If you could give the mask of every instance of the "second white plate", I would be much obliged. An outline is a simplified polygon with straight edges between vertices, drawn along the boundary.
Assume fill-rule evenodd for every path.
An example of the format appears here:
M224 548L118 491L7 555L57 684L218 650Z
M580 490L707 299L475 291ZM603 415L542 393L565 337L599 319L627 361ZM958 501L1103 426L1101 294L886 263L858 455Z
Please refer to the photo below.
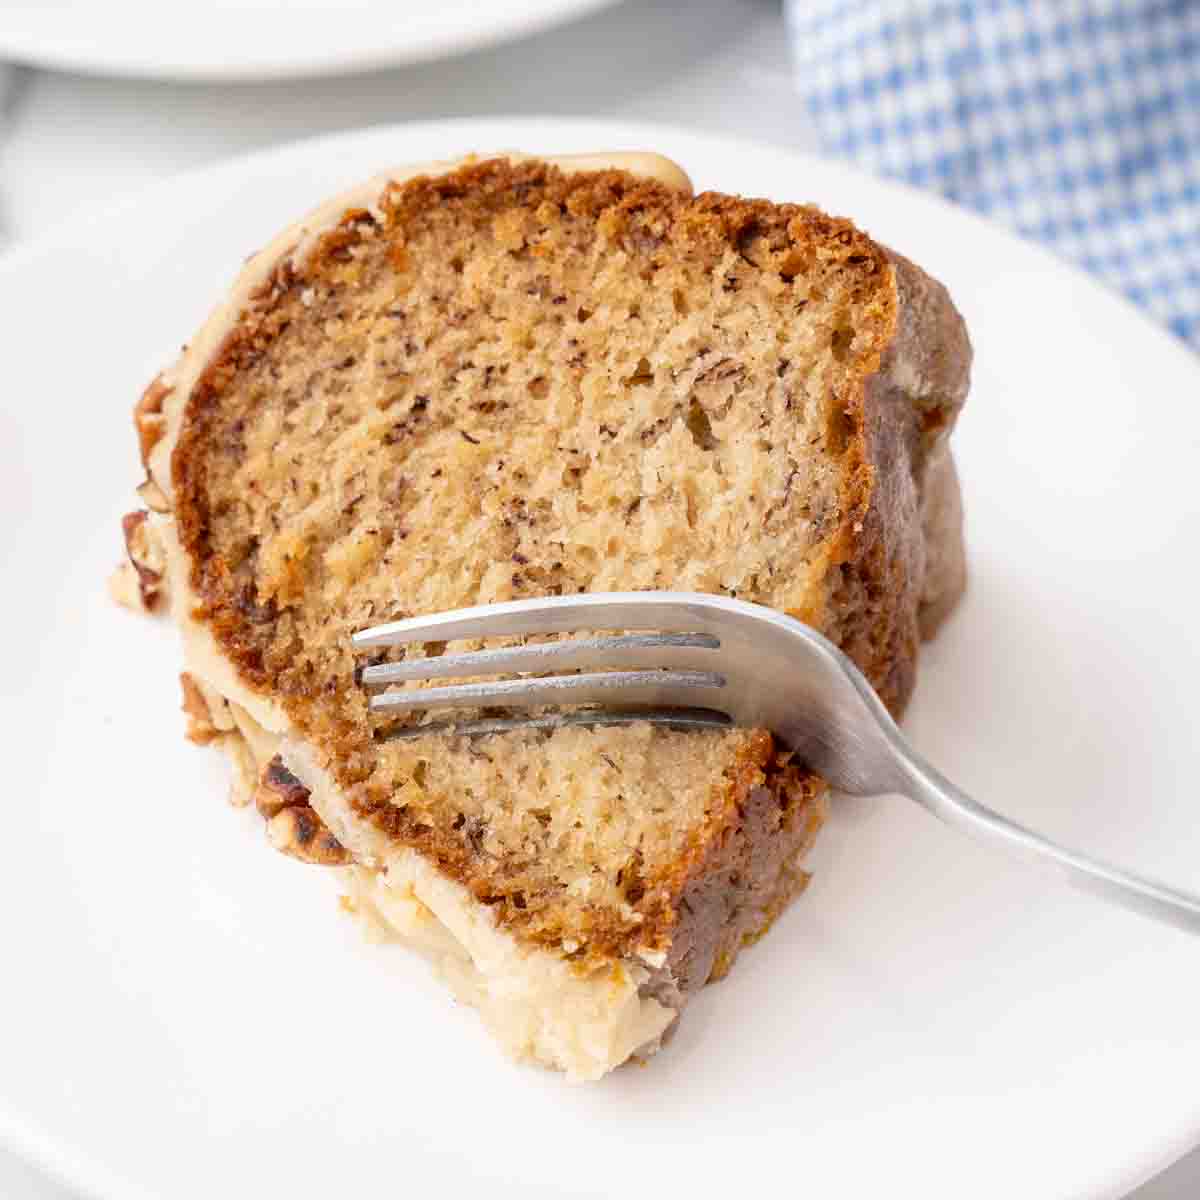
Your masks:
M204 0L96 0L81 4L73 0L6 0L0 7L0 56L82 73L198 81L270 79L356 71L428 60L477 49L533 33L617 2L613 0Z

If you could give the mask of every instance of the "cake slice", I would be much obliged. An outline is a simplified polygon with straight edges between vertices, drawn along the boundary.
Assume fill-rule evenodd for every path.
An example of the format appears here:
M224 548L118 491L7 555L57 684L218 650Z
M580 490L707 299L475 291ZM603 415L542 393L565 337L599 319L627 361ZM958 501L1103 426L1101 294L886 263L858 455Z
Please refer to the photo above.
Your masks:
M227 300L136 406L147 512L126 517L134 600L149 607L166 595L183 636L189 733L232 754L238 799L255 801L278 849L344 871L345 903L380 935L424 949L509 1051L588 1079L658 1047L693 992L724 974L807 882L801 859L825 816L826 786L762 730L687 732L646 725L515 731L482 738L414 729L428 714L386 719L368 712L349 635L373 623L478 603L583 591L668 588L729 594L791 612L842 645L897 714L912 689L919 642L947 612L963 586L961 515L947 438L967 389L970 350L963 325L942 287L847 223L808 208L710 193L695 196L679 168L650 154L537 160L515 155L390 173L322 208L250 260Z

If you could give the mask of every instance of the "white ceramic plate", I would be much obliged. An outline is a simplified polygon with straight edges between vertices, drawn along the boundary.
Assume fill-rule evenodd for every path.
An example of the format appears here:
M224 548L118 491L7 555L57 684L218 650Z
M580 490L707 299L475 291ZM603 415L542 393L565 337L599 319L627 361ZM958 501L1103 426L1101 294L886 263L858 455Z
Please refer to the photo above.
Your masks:
M616 0L82 0L5 0L0 6L0 56L78 72L162 79L199 80L267 79L355 71L426 60L481 48L538 31L608 5Z
M841 802L818 846L813 887L726 981L696 999L674 1044L652 1064L583 1088L501 1059L470 1010L454 1006L417 958L366 946L338 911L332 879L269 851L256 819L225 807L223 764L182 740L173 635L108 603L103 581L119 554L118 522L138 473L128 408L152 372L198 324L248 252L314 201L386 165L496 147L551 151L651 147L677 157L700 185L822 203L910 254L951 285L978 346L975 385L956 439L966 491L973 580L964 606L927 654L907 728L920 748L981 798L1061 839L1200 888L1194 684L1200 673L1196 548L1200 527L1200 365L1120 300L1041 253L940 202L812 158L662 129L500 119L385 129L297 146L184 178L0 262L5 382L0 402L0 563L5 597L3 727L8 733L0 910L4 915L0 1040L0 1134L91 1195L209 1200L260 1182L297 1200L335 1195L648 1196L810 1195L1046 1200L1121 1196L1200 1136L1200 942L1113 910L965 841L900 800Z

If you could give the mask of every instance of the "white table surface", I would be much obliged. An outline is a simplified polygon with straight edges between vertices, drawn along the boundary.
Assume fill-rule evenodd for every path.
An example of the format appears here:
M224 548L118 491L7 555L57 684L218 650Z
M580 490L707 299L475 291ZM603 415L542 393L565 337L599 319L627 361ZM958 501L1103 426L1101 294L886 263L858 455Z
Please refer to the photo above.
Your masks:
M212 86L145 83L18 69L0 154L0 245L23 242L75 215L110 204L169 174L282 142L369 125L436 117L544 113L663 121L807 150L815 149L812 133L790 90L788 52L778 0L635 0L513 45L430 64L340 79ZM0 1196L6 1200L76 1200L75 1195L0 1148ZM1194 1200L1200 1193L1199 1149L1133 1194L1128 1200Z

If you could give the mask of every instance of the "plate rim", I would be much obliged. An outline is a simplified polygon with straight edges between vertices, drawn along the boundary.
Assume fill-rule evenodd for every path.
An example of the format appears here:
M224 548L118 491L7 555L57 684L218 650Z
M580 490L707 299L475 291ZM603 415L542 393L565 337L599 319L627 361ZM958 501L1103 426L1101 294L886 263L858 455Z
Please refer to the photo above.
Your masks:
M9 1106L4 1096L0 1095L0 1149L8 1153L25 1165L41 1173L55 1185L67 1189L81 1200L157 1200L150 1192L89 1154L18 1113Z
M38 258L48 256L77 240L83 230L94 231L149 203L160 203L177 189L191 189L199 181L269 174L291 160L325 152L328 147L359 139L396 137L402 162L405 139L443 135L486 139L502 128L508 132L499 140L510 141L514 131L523 130L520 137L547 142L552 152L554 137L574 138L593 131L600 140L645 148L678 139L732 152L748 150L771 155L797 166L818 164L821 171L835 170L873 190L903 194L959 222L973 236L982 236L1031 251L1047 269L1072 278L1075 284L1107 297L1124 316L1157 335L1157 345L1200 381L1200 358L1173 332L1153 319L1128 298L1053 252L940 197L900 181L877 177L852 164L759 139L711 133L676 124L520 114L381 124L291 141L188 170L132 192L84 216L67 219L38 236L0 253L0 296L10 277ZM99 1159L30 1120L0 1092L0 1146L90 1200L152 1200L151 1193ZM1123 1196L1162 1171L1200 1143L1200 1112L1168 1131L1134 1160L1132 1156L1113 1196Z

